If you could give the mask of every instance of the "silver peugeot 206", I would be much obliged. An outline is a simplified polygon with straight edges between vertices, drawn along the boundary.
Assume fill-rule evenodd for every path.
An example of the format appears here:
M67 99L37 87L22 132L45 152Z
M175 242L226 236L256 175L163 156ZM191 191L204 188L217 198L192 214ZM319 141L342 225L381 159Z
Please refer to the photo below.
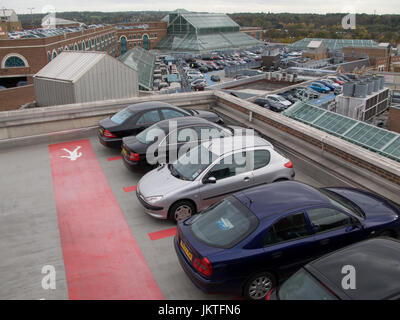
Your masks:
M292 162L276 151L271 143L258 136L235 136L215 139L202 143L185 154L172 164L163 165L151 171L142 177L138 184L136 193L139 200L148 214L156 218L163 219L169 218L176 221L185 219L233 193L253 186L285 180L292 180L295 175Z

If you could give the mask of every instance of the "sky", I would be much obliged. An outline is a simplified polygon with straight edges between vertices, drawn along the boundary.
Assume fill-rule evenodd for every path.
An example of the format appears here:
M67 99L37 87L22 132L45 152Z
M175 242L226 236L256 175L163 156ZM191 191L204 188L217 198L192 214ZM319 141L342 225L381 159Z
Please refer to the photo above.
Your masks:
M56 12L71 11L152 11L170 11L180 8L184 8L189 11L215 12L222 13L247 12L270 12L277 13L281 12L304 13L346 13L350 12L374 14L400 14L400 0L335 0L331 1L327 0L220 0L203 0L199 1L177 0L87 0L40 0L36 1L18 0L0 0L0 10L2 7L13 9L19 14L31 13L29 8L34 8L33 13L42 13L42 9L51 6L55 8Z

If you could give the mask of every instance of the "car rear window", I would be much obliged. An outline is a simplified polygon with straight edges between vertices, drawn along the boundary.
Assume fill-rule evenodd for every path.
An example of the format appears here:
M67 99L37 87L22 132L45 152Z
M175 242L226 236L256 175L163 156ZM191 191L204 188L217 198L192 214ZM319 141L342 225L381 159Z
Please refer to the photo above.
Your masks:
M128 110L130 109L126 108L113 115L111 118L112 121L118 124L121 124L131 116L133 114Z
M200 214L195 216L191 222L191 230L193 234L197 239L206 244L213 247L224 248L231 248L243 240L257 228L259 220L250 210L234 197L229 197L207 209Z

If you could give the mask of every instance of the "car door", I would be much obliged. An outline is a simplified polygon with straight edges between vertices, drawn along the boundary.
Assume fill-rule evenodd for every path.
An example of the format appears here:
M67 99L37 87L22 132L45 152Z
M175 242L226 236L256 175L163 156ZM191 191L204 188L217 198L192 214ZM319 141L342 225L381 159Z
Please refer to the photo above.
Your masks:
M253 175L251 169L247 168L246 157L246 152L239 151L224 157L218 162L214 164L204 176L202 180L202 183L199 188L199 194L201 206L204 208L215 203L216 202L237 191L248 188L253 184ZM216 179L216 183L212 184L206 182L209 177L212 177Z
M307 209L307 215L314 234L316 250L315 250L317 257L330 252L341 248L363 239L364 235L363 229L359 221L347 214L332 207L318 207L318 208Z
M272 223L270 227L266 230L263 236L263 243L265 259L265 268L275 270L284 275L288 275L294 272L300 267L313 259L314 241L310 226L303 211L298 211L276 219Z
M131 135L136 135L145 129L157 122L161 121L161 115L159 111L160 110L154 109L152 110L146 111L144 112L135 119L132 128L129 133Z
M259 150L248 151L247 156L247 161L249 161L249 165L253 167L253 179L252 184L253 186L263 184L270 183L275 180L275 171L273 163L271 163L271 154L269 150L265 149L257 149Z

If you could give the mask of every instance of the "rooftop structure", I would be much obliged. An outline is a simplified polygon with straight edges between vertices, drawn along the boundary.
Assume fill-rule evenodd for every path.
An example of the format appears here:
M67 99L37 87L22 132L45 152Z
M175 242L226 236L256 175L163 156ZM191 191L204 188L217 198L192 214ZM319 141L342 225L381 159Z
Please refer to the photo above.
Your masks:
M367 149L394 160L400 162L400 134L376 127L367 123L350 118L300 101L282 113L291 118L333 135Z
M195 13L180 11L169 13L168 20L167 35L157 44L156 49L194 52L202 52L220 49L250 47L261 43L252 37L240 31L240 26L231 19L226 14L206 13Z
M288 47L292 50L306 50L310 44L317 42L322 41L326 47L329 51L340 50L344 47L378 47L378 43L372 40L367 40L345 39L332 39L310 38L306 38L293 43Z
M120 99L138 96L138 87L137 74L136 70L118 61L105 53L89 52L64 52L38 72L34 77L34 82L36 102L40 106L58 105L88 102L102 100Z
M128 66L129 66L138 70L139 88L142 90L150 91L153 90L153 77L155 66L155 62L156 56L152 53L140 47L135 47L124 54L118 59Z

